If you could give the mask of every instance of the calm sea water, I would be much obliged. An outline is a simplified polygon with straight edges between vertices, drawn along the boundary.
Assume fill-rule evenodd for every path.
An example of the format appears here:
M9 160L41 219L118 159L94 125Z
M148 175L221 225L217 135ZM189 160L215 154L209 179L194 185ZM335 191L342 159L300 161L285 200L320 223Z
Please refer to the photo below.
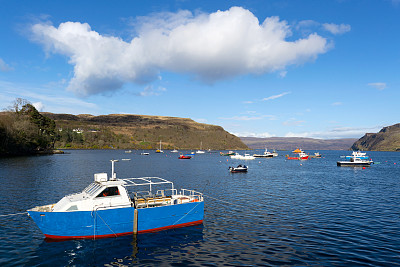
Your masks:
M93 180L93 174L97 172L111 172L110 159L132 159L116 163L117 176L121 178L148 176L158 176L173 181L177 188L195 189L205 194L205 217L202 225L132 236L94 240L77 240L57 242L48 242L32 220L25 214L0 217L0 266L108 266L113 265L172 266L202 265L253 266L298 265L327 266L361 265L370 266L400 266L400 152L368 152L372 159L378 163L369 168L336 167L336 161L349 151L320 151L324 158L302 161L288 161L283 156L289 152L281 152L278 158L258 159L244 162L250 168L248 173L229 173L227 168L243 162L220 156L218 152L197 155L190 160L179 160L174 153L155 154L152 150L149 156L140 156L140 150L127 154L120 150L98 151L83 150L61 155L9 158L0 158L0 215L20 213L34 206L55 203L65 195L80 191Z

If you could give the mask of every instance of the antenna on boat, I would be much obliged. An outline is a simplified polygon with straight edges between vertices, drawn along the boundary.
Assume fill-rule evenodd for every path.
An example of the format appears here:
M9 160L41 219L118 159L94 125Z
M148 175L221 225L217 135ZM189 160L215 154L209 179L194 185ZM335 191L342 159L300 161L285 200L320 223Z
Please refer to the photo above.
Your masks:
M116 173L114 171L115 167L114 169L114 163L119 161L117 160L110 160L112 163L112 173L110 181L111 180L116 180Z

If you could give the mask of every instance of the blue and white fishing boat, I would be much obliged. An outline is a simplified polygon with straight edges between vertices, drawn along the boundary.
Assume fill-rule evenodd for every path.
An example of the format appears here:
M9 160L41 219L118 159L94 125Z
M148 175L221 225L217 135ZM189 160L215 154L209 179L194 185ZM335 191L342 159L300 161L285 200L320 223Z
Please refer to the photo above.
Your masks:
M109 178L106 172L94 174L94 182L85 188L82 192L66 196L56 203L42 206L38 206L27 211L29 215L47 238L58 239L101 238L156 231L173 228L199 224L203 223L204 209L204 202L202 193L186 189L176 190L172 182L158 177L149 177L118 179L114 170L114 164L117 160L112 160L112 174Z
M369 159L369 156L366 155L366 152L357 151L353 151L352 154L353 155L347 156L346 155L346 159L356 158L363 159Z

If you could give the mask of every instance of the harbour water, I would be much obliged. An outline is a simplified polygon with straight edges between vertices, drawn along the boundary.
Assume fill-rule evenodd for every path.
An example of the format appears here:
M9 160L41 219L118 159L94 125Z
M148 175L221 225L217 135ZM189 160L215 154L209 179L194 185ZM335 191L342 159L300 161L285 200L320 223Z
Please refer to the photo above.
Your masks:
M400 152L368 152L369 156L377 163L368 168L336 167L341 155L349 155L350 151L319 151L323 157L304 161L286 160L284 156L288 151L279 151L279 158L259 158L249 161L232 160L215 153L196 155L191 160L179 160L176 153L155 154L152 150L148 156L139 155L142 151L125 152L121 150L71 150L66 154L45 156L6 158L0 158L1 201L0 206L0 266L120 266L127 265L156 266L219 265L244 266L308 265L317 266L400 266ZM200 225L151 233L95 240L76 240L53 242L46 240L33 221L23 212L35 206L55 203L65 195L81 191L92 181L94 173L105 172L111 173L110 159L121 159L116 165L117 176L121 178L148 176L158 176L174 182L177 188L195 189L205 194L205 212L204 223ZM228 167L244 163L250 167L247 173L229 173ZM263 153L260 149L249 153Z

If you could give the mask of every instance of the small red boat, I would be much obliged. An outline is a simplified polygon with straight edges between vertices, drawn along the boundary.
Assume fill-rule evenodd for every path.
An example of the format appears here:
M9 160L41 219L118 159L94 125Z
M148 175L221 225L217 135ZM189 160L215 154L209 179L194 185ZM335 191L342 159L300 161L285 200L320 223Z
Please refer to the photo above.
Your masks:
M309 159L309 155L303 152L301 152L300 151L299 156L295 157L297 156L293 157L287 156L287 159L290 160L307 160Z
M181 155L177 158L182 159L191 159L191 156Z

